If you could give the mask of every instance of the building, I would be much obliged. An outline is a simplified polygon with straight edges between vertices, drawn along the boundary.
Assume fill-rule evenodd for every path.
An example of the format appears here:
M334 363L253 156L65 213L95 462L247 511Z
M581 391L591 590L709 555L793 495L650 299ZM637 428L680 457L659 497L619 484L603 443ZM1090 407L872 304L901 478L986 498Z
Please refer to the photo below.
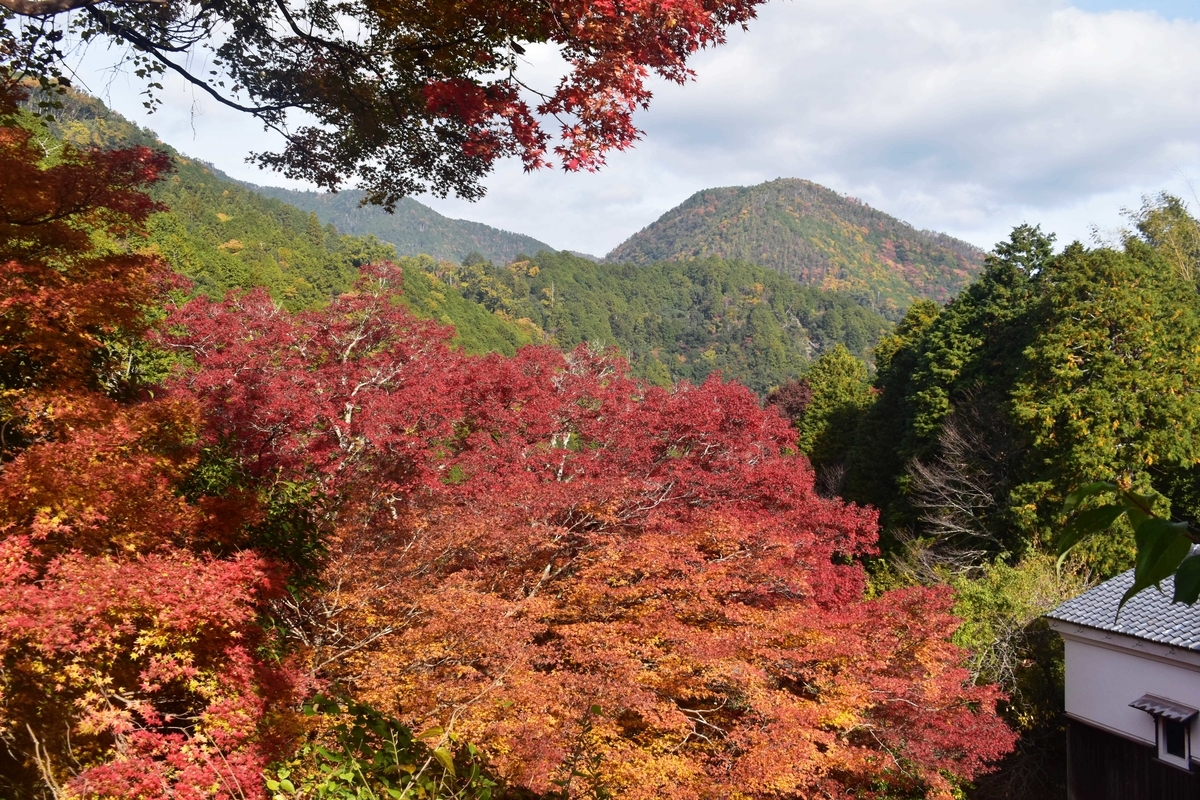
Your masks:
M1072 800L1200 800L1200 725L1196 724L1200 706L1200 607L1171 604L1172 581L1163 582L1162 591L1152 588L1140 592L1118 612L1118 602L1134 581L1131 570L1065 603L1047 615L1051 627L1063 637L1065 648L1065 708L1068 721L1068 797Z

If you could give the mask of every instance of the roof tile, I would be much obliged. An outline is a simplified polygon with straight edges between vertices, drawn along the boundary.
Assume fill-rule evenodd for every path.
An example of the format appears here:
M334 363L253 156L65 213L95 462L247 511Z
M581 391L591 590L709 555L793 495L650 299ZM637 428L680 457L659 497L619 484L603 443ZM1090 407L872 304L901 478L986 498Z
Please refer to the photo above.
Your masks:
M1200 652L1200 604L1193 606L1172 603L1173 579L1169 578L1163 581L1161 591L1151 586L1137 594L1117 613L1120 599L1133 583L1133 571L1131 570L1097 586L1082 595L1064 603L1047 614L1048 618L1174 646L1178 648Z

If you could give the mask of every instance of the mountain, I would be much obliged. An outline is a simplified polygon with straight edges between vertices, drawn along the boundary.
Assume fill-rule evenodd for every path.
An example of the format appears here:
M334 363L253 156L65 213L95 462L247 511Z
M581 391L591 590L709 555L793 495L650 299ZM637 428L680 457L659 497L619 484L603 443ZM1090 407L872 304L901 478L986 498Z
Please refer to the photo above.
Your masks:
M520 255L555 250L551 246L532 237L497 229L481 223L448 218L410 198L402 199L391 215L378 206L360 206L363 193L357 190L347 190L334 194L247 185L257 193L282 201L305 211L314 212L323 222L333 224L344 233L355 235L372 235L394 246L400 255L426 254L435 258L459 262L472 253L478 253L487 259L500 263L508 263Z
M74 92L59 98L62 105L51 122L28 119L26 124L44 126L50 135L77 146L116 147L142 145L167 151L173 158L175 172L151 188L150 195L167 209L150 217L148 239L143 247L161 255L175 270L192 280L195 290L218 298L228 290L265 287L279 303L294 310L322 304L351 286L361 265L380 259L398 260L405 269L405 297L416 314L455 326L458 342L467 352L514 352L520 346L541 338L540 331L491 312L453 292L442 291L428 276L435 262L430 258L399 258L393 247L372 237L345 236L334 225L322 224L316 215L246 188L210 165L188 158L157 139L155 135L106 108L100 101Z
M879 337L892 328L888 321L845 294L802 285L791 278L749 263L707 258L639 265L598 263L563 252L542 252L528 259L502 266L473 259L461 265L443 262L433 278L471 300L514 320L528 320L542 331L548 341L566 350L583 343L618 346L630 361L634 374L665 386L682 378L698 383L717 371L762 393L807 370L813 360L840 343L865 360Z
M610 252L604 260L645 265L659 261L714 256L751 262L793 277L807 285L848 292L864 303L894 319L916 298L948 301L981 270L984 253L976 247L943 234L919 230L887 214L810 181L795 179L781 179L749 187L724 187L700 191Z
M814 358L840 342L863 358L891 324L846 294L802 285L762 266L713 258L661 262L644 265L600 263L586 256L550 251L545 245L521 260L487 258L472 244L475 254L453 260L399 255L394 246L370 236L355 236L269 194L306 194L252 189L205 163L184 156L91 98L68 94L48 132L75 145L107 147L141 145L163 149L172 155L176 171L150 190L166 210L152 215L145 245L193 282L194 290L218 297L230 289L266 288L278 302L293 310L315 307L351 287L359 266L380 259L396 259L404 271L405 302L419 315L456 327L458 344L469 352L513 352L522 345L540 341L567 350L584 343L617 347L629 358L634 373L661 385L685 378L699 383L716 370L762 393L805 370Z

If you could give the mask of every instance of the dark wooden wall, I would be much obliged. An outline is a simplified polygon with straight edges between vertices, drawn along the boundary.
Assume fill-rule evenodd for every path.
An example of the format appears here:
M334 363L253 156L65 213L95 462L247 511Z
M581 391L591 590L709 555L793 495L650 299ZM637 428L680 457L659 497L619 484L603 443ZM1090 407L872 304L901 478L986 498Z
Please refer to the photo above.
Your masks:
M1156 748L1131 741L1073 720L1068 720L1068 800L1200 800L1200 773L1188 771L1162 763L1156 759ZM1193 748L1200 743L1193 741Z

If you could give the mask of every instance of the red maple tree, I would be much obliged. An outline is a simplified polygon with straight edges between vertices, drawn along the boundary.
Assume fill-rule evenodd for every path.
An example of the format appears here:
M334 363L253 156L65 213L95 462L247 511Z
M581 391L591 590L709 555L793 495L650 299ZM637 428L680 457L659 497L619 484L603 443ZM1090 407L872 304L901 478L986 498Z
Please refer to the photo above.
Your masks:
M143 148L103 152L64 148L48 160L26 129L10 124L0 128L0 523L0 790L25 797L35 786L56 796L187 797L260 797L262 769L275 751L266 721L290 695L290 672L265 660L258 648L271 643L257 623L263 603L280 592L279 570L254 552L238 552L240 532L262 515L253 497L245 493L210 497L185 487L198 462L199 407L191 398L141 393L129 378L127 344L144 334L150 307L173 282L165 265L131 248L154 206L142 190L168 167L166 156ZM0 113L13 113L17 96L0 97Z
M514 357L468 357L447 347L448 330L413 318L399 302L399 271L385 264L368 270L357 290L320 310L289 316L258 291L216 303L200 298L178 310L170 320L195 366L177 384L211 409L206 437L233 443L248 472L308 483L324 498L329 534L323 593L277 607L307 648L311 670L418 727L437 725L482 747L506 784L538 792L603 793L626 798L920 794L949 798L953 779L969 779L1010 748L1014 737L995 715L995 688L972 685L949 638L956 625L946 593L914 588L866 601L860 557L875 551L876 512L816 496L808 462L793 451L788 423L743 387L716 379L668 392L631 380L615 355L582 348L568 355L529 347Z
M551 150L566 170L596 170L608 152L630 147L640 135L632 117L651 102L651 76L682 84L692 75L687 62L699 49L722 44L728 28L748 24L762 0L450 0L385 4L369 0L229 0L219 3L159 5L152 14L137 3L98 4L89 0L0 0L0 6L15 14L44 19L81 9L72 21L85 38L109 37L137 52L137 76L158 89L156 76L169 70L229 107L254 115L283 134L283 151L256 155L257 162L334 190L355 174L370 200L392 208L401 197L426 191L475 198L485 193L480 181L502 157L517 157L528 170L548 165ZM23 38L0 32L0 79L37 74L51 82L62 73L58 38L34 27ZM530 85L527 48L539 45L561 57L563 77L548 85ZM196 71L179 55L197 48L211 50L210 70Z

